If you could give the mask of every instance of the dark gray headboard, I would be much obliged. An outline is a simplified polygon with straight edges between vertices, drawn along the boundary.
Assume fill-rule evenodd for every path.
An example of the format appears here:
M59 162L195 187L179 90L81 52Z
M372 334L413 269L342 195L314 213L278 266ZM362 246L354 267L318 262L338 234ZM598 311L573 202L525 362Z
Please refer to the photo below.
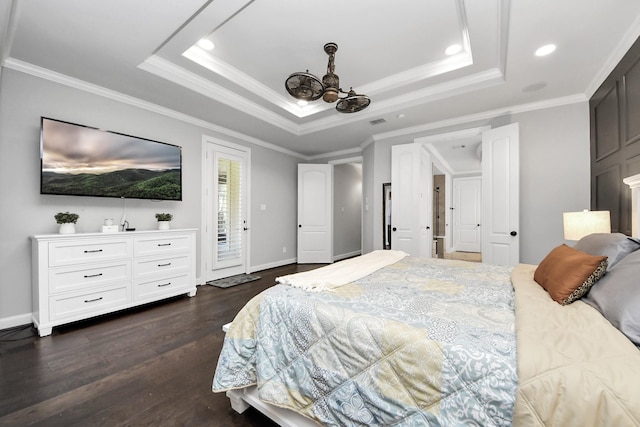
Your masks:
M622 182L624 178L640 173L640 40L639 38L595 93L590 100L591 170L591 210L609 210L611 214L611 223L612 231L631 235L631 195L629 187Z

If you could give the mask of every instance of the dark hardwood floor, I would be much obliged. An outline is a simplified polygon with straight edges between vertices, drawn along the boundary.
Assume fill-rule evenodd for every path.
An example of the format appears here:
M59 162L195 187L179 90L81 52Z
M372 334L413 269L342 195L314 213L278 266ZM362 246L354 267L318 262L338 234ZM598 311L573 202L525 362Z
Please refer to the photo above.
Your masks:
M212 393L211 388L213 375L224 337L221 327L232 320L241 307L253 296L274 284L275 277L314 268L320 265L289 265L259 272L260 280L225 289L200 285L195 298L184 296L105 316L54 328L51 336L41 338L31 329L4 331L0 335L0 426L148 426L271 426L275 425L252 408L241 415L232 410L224 393Z

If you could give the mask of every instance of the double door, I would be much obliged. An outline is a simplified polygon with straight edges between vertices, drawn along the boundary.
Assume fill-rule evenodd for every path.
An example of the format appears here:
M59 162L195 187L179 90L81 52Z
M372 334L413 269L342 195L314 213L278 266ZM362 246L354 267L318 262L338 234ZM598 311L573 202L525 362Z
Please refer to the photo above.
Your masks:
M482 139L482 213L481 234L483 262L501 265L516 265L519 261L519 126L515 123L483 132ZM392 215L392 249L402 250L412 255L431 257L432 248L432 220L431 207L433 202L432 193L432 170L430 157L420 144L406 144L392 147L392 166L391 170L393 194Z

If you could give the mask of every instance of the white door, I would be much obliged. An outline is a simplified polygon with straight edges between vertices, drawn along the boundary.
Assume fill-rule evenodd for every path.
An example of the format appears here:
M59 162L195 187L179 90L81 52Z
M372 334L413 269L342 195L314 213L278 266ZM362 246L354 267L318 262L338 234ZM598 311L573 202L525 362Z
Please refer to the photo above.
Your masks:
M417 144L392 145L391 183L393 196L391 220L391 249L404 251L412 255L430 257L432 250L432 213L432 189L432 169L429 155Z
M456 251L471 252L481 252L481 177L474 177L472 178L454 178L453 183L453 244Z
M250 156L250 151L244 147L218 144L211 142L205 142L205 149L206 166L205 171L205 216L205 234L206 256L205 261L206 281L212 280L248 272L247 262L248 232L249 228L248 219L248 167Z
M333 263L333 166L328 164L298 164L298 223L297 246L297 263Z
M518 123L508 125L483 132L482 145L482 196L483 200L482 223L482 252L483 262L500 265L516 265L519 261L519 128Z

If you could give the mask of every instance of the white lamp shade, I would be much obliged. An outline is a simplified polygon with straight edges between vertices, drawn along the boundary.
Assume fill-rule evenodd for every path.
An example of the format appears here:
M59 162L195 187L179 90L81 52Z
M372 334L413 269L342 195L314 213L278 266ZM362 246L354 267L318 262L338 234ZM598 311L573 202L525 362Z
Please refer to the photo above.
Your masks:
M576 241L587 235L594 233L611 233L610 216L610 211L585 211L579 212L567 212L563 213L564 239Z

